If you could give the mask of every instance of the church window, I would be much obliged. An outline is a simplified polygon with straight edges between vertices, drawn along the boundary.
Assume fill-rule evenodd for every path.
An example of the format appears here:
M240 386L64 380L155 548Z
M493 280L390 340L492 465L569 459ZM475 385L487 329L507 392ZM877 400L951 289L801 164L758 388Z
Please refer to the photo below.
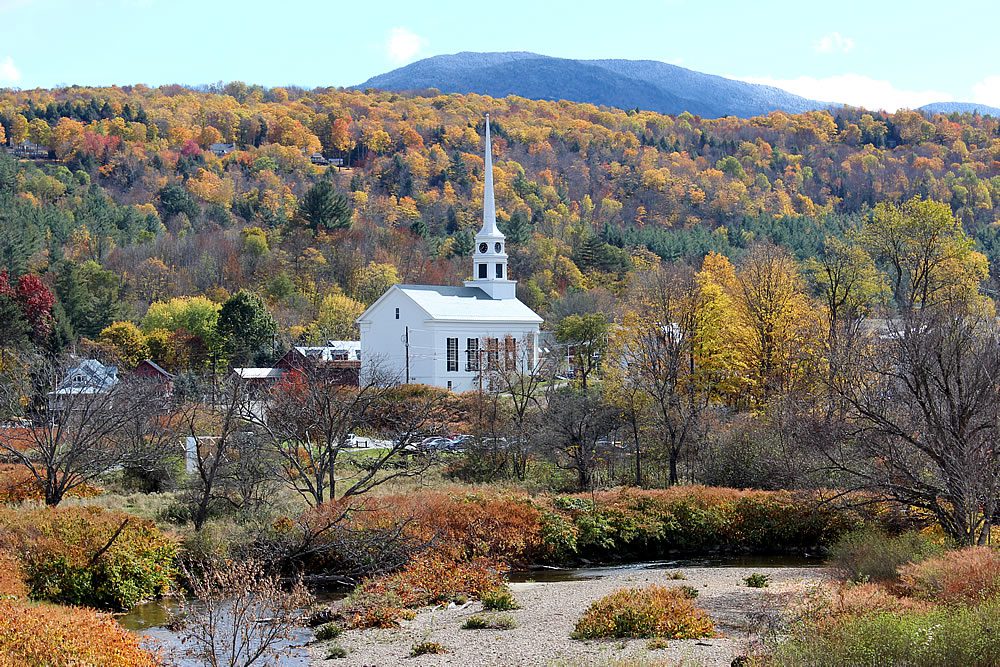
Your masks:
M453 338L449 337L447 340L447 372L458 372L458 337Z
M484 279L488 277L488 265L484 263L478 264L478 276L480 279Z
M503 278L503 264L501 263L497 263L495 268L496 272L496 277L499 278Z
M397 308L395 308L395 319L398 320L400 319L400 310L397 306Z
M466 371L478 371L480 368L480 361L479 338L467 338L467 347L466 354L467 356Z

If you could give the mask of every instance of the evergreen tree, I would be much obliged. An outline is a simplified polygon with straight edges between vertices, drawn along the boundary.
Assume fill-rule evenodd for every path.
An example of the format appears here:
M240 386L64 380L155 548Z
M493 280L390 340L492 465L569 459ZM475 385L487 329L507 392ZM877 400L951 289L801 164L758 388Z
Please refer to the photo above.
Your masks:
M216 327L219 338L223 343L231 363L235 365L245 365L265 360L272 354L277 324L262 298L254 292L243 289L228 299L221 307Z
M314 231L322 229L345 229L351 226L352 209L347 197L336 191L331 182L324 180L311 186L302 199L299 209L300 216L308 222Z
M515 211L507 222L503 226L502 230L506 237L509 244L522 245L526 243L530 240L532 231L531 223L527 216L521 211Z
M474 237L471 231L465 230L454 235L454 241L451 252L452 256L462 257L471 256L474 248Z

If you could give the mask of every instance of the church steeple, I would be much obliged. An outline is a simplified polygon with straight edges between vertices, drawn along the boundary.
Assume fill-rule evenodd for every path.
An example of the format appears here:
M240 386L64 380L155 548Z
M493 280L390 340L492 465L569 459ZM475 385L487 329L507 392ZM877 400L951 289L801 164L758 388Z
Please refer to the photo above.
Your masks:
M479 288L485 291L494 299L514 299L516 282L509 279L507 268L508 257L505 251L505 237L497 227L493 184L492 155L489 114L486 115L483 214L483 226L475 238L475 246L473 254L473 280L465 282L466 286Z

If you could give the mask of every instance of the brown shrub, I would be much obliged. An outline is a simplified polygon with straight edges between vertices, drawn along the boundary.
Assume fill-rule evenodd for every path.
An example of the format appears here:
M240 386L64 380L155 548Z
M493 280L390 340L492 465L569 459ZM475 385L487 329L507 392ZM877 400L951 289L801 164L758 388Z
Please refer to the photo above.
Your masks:
M470 493L450 493L443 491L426 491L418 493L372 497L350 501L353 511L349 514L351 527L358 530L396 526L405 523L407 536L421 542L434 543L434 549L446 556L458 560L486 557L502 561L512 566L526 564L542 547L542 531L541 511L527 496L494 492ZM306 518L319 521L344 511L343 503L328 503L313 510Z
M154 667L161 663L141 647L139 637L123 629L111 616L87 609L6 601L0 601L0 667L55 667L85 665L97 667Z
M989 547L970 547L964 549L952 551L925 561L900 567L899 573L903 589L908 594L921 599L952 604L957 603L974 604L996 596L1000 591L1000 553Z

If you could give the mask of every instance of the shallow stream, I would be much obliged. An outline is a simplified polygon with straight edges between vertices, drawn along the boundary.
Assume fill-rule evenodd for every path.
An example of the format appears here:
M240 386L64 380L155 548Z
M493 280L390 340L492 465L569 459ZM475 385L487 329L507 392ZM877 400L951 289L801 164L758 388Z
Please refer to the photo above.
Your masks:
M514 583L532 582L545 583L599 579L629 571L671 569L688 567L749 568L820 567L824 564L821 558L786 556L726 556L649 561L621 564L588 566L568 568L540 568L512 572L509 578ZM179 634L167 627L173 614L177 612L179 605L178 600L163 600L141 604L117 619L124 627L149 639L153 648L159 648L168 660L167 664L183 667L197 667L200 663L187 656ZM308 628L296 629L293 639L285 645L286 654L276 663L282 667L303 667L308 665L308 653L305 646L313 637L313 631ZM319 602L342 599L346 594L342 591L324 591L316 595Z

